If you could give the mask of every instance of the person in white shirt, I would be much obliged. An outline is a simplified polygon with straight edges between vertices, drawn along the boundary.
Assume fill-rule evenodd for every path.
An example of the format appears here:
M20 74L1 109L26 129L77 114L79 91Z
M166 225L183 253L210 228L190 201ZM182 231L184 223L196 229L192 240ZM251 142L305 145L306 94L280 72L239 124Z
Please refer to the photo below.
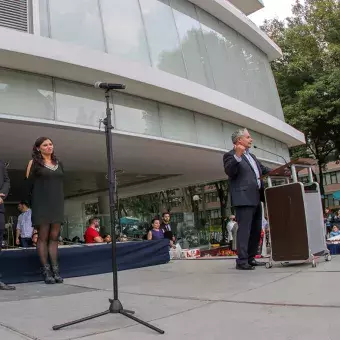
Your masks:
M228 238L228 242L231 242L233 239L233 234L232 232L234 227L236 223L236 219L234 215L232 215L229 217L229 221L227 225Z
M18 220L16 232L16 245L21 245L21 247L26 248L31 247L32 245L32 240L33 230L31 216L31 210L29 207L28 203L24 201L21 201L18 205L18 209L21 213L18 218Z
M264 233L262 244L262 250L261 255L262 257L266 257L267 255L267 246L266 237L266 233L269 227L268 221L266 219L263 213L262 222L262 229Z

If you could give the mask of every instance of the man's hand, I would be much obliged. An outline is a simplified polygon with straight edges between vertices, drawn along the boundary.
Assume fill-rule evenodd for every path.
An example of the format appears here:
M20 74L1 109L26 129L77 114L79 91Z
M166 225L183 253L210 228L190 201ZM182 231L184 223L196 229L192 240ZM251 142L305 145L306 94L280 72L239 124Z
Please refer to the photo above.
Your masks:
M235 153L237 157L242 157L242 156L244 153L246 149L246 147L241 144L236 144L234 147Z
M18 245L19 247L20 243L19 238L17 238L16 241L16 245Z

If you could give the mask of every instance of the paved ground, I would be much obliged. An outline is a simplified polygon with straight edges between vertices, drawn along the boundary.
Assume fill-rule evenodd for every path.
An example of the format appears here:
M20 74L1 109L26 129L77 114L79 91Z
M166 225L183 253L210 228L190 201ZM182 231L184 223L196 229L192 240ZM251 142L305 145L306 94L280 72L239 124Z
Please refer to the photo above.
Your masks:
M102 275L68 279L64 285L47 286L39 283L19 285L16 292L0 292L0 339L7 340L32 339L40 340L44 339L59 340L73 339L98 340L115 339L128 340L162 339L166 340L199 339L276 340L338 340L340 331L338 320L340 313L340 256L329 263L320 262L316 268L306 265L287 267L261 268L251 272L241 272L234 270L234 260L183 260L156 267L127 271L119 273L120 287L120 298L125 308L136 310L137 316L165 330L166 335L160 335L119 315L110 315L59 331L52 331L52 325L106 310L109 306L108 299L112 294L112 275Z

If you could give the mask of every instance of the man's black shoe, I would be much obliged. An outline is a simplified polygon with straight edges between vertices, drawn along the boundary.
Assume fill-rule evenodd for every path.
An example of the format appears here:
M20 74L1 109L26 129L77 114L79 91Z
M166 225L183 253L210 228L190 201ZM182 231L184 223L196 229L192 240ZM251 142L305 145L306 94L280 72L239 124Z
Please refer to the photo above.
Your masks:
M244 264L238 264L237 262L236 267L236 269L241 270L253 270L256 268L252 266L251 265L246 263Z
M15 290L17 289L13 286L6 285L6 284L0 281L0 290Z
M254 259L248 261L249 265L256 267L257 266L265 266L265 263L263 262L259 262Z

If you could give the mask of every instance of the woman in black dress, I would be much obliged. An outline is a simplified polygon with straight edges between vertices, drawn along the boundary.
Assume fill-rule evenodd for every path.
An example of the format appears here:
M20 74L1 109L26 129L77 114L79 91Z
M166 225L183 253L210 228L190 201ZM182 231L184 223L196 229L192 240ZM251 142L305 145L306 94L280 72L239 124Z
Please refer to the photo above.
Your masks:
M36 141L33 147L32 158L27 167L26 177L28 185L28 190L32 211L32 223L38 230L39 237L38 238L37 249L42 266L45 283L50 284L64 282L59 273L58 258L58 238L64 217L64 201L63 180L64 174L63 167L60 161L56 158L52 141L46 137L39 137Z

